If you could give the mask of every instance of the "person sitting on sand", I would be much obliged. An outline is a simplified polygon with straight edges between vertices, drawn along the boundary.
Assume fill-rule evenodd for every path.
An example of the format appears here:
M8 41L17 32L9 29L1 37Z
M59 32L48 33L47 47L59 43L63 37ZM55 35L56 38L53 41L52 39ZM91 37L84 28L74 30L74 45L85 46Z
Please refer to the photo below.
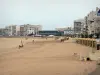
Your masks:
M67 37L67 40L69 40L69 37Z
M34 40L31 41L34 43Z
M66 39L61 39L60 42L64 42L65 40Z
M74 56L78 55L76 54L78 53L74 53Z

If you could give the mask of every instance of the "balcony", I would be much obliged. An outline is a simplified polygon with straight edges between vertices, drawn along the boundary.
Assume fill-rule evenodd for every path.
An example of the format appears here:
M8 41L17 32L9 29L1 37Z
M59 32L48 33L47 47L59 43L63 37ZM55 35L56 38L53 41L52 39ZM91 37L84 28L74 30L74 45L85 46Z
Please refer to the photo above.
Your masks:
M96 21L100 21L100 16L97 16L93 19Z

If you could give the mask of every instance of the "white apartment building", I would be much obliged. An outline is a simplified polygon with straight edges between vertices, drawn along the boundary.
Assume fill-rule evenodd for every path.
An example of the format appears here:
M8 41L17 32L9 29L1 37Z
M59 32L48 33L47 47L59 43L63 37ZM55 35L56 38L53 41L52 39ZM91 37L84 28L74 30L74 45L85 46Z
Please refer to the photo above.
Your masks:
M21 36L25 36L29 34L36 34L34 35L38 34L38 31L42 30L42 26L40 25L34 25L27 24L23 25L17 26L16 34Z
M15 36L16 34L16 25L9 25L11 26L6 26L5 29L7 30L7 34L10 36Z
M42 26L40 25L34 25L26 24L24 25L20 25L16 26L18 25L13 25L7 26L5 27L6 31L9 36L25 36L29 34L38 34L38 31L42 30Z
M87 22L88 30L88 34L100 33L100 7L99 9L97 6L96 11L92 11L86 16L87 18Z
M16 35L19 36L20 36L21 32L21 30L20 32L21 26L16 26Z
M84 32L84 19L78 19L80 20L75 20L74 23L74 34L80 34Z
M64 33L64 35L73 35L74 33L74 29L71 27L66 27L64 28L56 28L55 30L59 31L63 31Z
M74 33L74 29L72 28L66 28L68 29L64 30L64 35L73 35Z

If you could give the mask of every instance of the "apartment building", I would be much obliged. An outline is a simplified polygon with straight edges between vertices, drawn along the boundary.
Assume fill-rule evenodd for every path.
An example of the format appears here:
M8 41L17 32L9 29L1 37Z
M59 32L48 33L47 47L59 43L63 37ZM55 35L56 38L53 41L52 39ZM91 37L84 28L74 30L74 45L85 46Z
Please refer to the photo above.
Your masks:
M34 25L27 24L23 25L17 26L16 34L21 36L25 36L30 34L34 34L37 35L38 33L38 31L42 30L42 26L40 25Z
M65 30L64 31L64 35L73 35L74 33L74 29L70 27L69 27Z
M15 36L16 34L16 25L9 25L11 26L7 26L4 28L8 31L6 31L9 36Z
M38 34L38 31L42 30L42 26L40 25L35 25L26 24L22 25L13 25L7 26L5 27L6 31L6 35L7 34L10 36L25 36L29 34L36 34L34 35Z
M84 19L77 19L79 20L75 20L74 23L74 34L80 34L84 32Z
M0 28L0 36L8 36L7 31L8 30L4 28Z
M88 34L100 33L100 7L99 9L97 6L96 11L92 11L86 16L87 18L87 24Z
M56 28L57 31L63 31L64 33L64 35L73 35L74 33L74 29L71 27L67 27L63 28Z

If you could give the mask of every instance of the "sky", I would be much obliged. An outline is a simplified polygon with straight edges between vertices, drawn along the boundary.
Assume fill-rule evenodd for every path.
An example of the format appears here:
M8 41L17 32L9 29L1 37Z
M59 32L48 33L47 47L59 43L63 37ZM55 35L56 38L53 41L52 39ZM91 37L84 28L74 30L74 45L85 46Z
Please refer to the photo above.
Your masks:
M95 11L96 9L96 7L100 7L100 0L0 0L0 28L4 27L8 25L17 25L30 24L34 25L37 24L35 25L39 24L42 25L44 31L45 30L54 30L56 28L64 27L73 26L73 24L74 20L81 19L85 17L89 12L93 10Z

